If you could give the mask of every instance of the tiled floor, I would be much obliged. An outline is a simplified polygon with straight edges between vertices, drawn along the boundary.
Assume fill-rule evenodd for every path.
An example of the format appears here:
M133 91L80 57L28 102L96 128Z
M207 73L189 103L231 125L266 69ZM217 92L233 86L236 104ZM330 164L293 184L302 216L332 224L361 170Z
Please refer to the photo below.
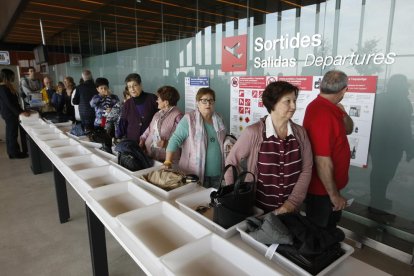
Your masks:
M29 159L19 160L9 160L5 154L4 128L0 126L0 154L0 266L1 270L0 275L42 275L46 276L63 275L92 275L87 228L85 217L85 207L83 202L72 188L68 184L68 192L71 219L68 223L60 224L58 220L52 172L34 175L29 168ZM130 257L113 238L110 233L106 233L109 270L110 275L140 275L144 274ZM377 251L365 247L361 249L355 249L354 257L393 275L414 275L414 269L410 266L388 257Z

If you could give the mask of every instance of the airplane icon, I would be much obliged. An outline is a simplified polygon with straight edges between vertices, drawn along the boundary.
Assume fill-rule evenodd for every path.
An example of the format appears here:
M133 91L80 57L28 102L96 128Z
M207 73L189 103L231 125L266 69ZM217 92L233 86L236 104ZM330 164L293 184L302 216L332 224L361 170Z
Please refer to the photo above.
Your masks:
M232 47L226 46L224 46L224 49L229 52L235 57L239 59L243 56L243 53L239 54L236 53L237 50L240 46L240 42L235 43Z
M221 68L223 72L245 71L247 67L247 35L240 35L242 36L227 37L223 38L222 45L222 64Z

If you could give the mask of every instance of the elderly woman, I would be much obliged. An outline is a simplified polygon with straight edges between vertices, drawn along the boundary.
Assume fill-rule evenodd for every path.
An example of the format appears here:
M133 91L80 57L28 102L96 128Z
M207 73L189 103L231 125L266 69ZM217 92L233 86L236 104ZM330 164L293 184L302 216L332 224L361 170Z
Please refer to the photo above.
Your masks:
M28 157L27 153L21 151L18 142L17 142L19 126L19 115L29 116L30 113L22 109L19 104L19 96L17 90L13 87L13 83L15 75L13 71L9 69L5 68L0 71L0 109L1 115L4 120L6 124L6 142L7 152L10 159L19 159Z
M158 98L153 94L147 93L142 90L141 78L139 74L133 73L127 76L124 83L127 85L131 98L125 101L121 111L121 116L118 128L119 132L117 136L120 138L125 137L128 139L139 142L140 137L148 127L154 115L158 111L156 99Z
M214 111L215 97L215 92L209 88L200 88L196 95L197 109L186 114L177 126L175 131L169 141L166 151L166 158L164 164L166 166L172 166L172 161L173 153L177 151L180 146L182 146L182 151L179 163L179 169L189 174L194 174L198 176L205 187L218 187L223 166L224 161L223 152L224 154L223 145L225 139L226 131L224 123L220 115Z
M183 116L182 112L176 107L177 103L180 98L178 91L173 86L163 86L157 90L157 97L158 109L160 109L154 116L149 126L140 138L140 147L144 148L149 156L154 159L160 161L164 161L166 156L165 150L169 140L179 122Z
M256 206L267 212L273 211L277 214L295 211L302 203L306 195L311 176L313 162L311 147L307 134L304 128L290 121L296 109L296 100L298 93L298 88L285 81L278 81L269 84L265 89L262 96L263 103L269 114L258 122L247 127L236 142L226 160L226 165L231 164L242 168L255 174L257 181Z

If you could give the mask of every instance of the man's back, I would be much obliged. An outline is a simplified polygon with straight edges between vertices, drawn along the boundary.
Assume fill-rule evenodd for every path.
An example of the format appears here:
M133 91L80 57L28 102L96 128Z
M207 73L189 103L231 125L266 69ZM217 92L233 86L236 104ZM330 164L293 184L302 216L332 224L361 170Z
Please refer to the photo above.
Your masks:
M73 99L73 104L79 105L79 111L82 123L84 127L92 129L93 127L93 123L95 119L95 113L94 109L90 105L90 101L94 95L98 94L93 81L91 80L87 80L82 84L78 85L76 89L76 93Z
M350 160L350 151L345 129L342 119L343 113L339 108L332 103L322 97L318 96L314 101L309 104L306 110L303 125L307 132L311 143L313 152L315 156L322 156L331 157L335 169L334 172L334 176L338 189L342 189L348 181L348 171ZM309 188L309 193L321 195L327 194L314 166L312 178Z

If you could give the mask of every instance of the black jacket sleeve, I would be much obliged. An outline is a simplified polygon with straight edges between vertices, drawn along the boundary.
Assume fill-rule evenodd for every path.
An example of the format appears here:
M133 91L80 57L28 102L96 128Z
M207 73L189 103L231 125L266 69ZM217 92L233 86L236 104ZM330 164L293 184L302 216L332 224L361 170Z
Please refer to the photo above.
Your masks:
M0 99L2 108L1 109L1 113L4 118L10 117L13 116L18 117L21 112L22 114L23 110L19 105L18 102L18 96L12 93L9 88L5 87L6 86L1 86L0 89Z

